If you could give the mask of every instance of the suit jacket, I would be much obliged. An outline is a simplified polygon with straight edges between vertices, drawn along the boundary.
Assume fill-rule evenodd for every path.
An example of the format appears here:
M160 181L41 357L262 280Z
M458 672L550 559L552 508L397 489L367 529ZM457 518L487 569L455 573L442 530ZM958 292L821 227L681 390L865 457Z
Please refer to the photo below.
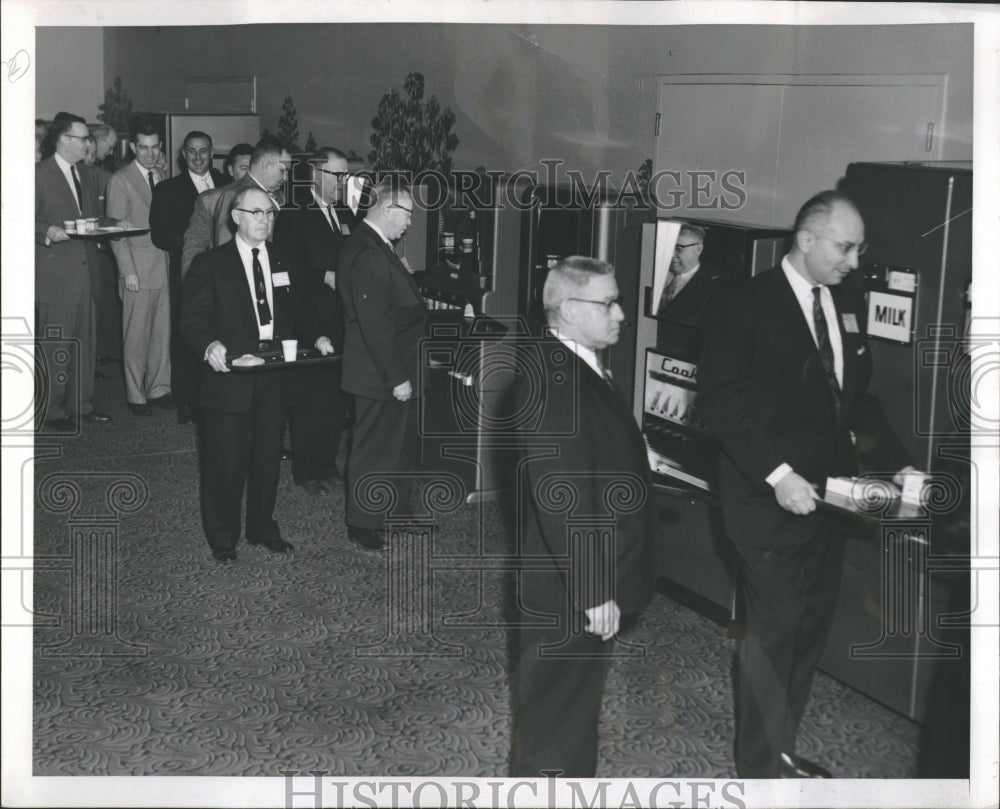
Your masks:
M625 398L556 338L549 338L527 349L514 387L520 452L518 513L520 555L548 569L520 573L522 603L532 611L566 615L567 609L578 613L614 598L624 614L636 612L650 600L654 585L653 544L655 515L651 474L644 440ZM570 555L569 530L581 533L585 549L575 555L573 569L565 569ZM588 535L587 522L604 532L613 524L613 542L603 546Z
M733 539L759 548L807 542L819 525L820 512L803 517L782 510L766 477L783 462L822 490L827 477L857 475L860 462L879 471L896 472L910 461L891 428L877 398L866 392L873 368L866 335L861 331L866 322L864 301L860 291L846 283L830 287L839 322L827 326L840 329L844 358L842 400L839 417L810 328L780 265L736 288L719 289L703 320L703 346L699 367L698 409L722 448L719 483L724 517Z
M155 247L168 251L171 273L180 273L185 232L191 219L195 201L199 193L187 170L156 185L153 195L149 214L150 236ZM222 188L231 182L231 177L214 169L209 170L216 189Z
M716 290L718 282L705 267L701 267L674 298L668 302L657 324L657 347L664 350L682 354L689 359L696 360L700 351L701 322L708 304Z
M168 255L153 244L149 232L141 235L113 239L111 245L118 267L119 277L123 279L132 274L138 275L140 289L160 289L167 285ZM112 176L107 188L107 214L111 217L128 221L138 228L148 228L150 208L153 192L149 186L145 171L134 162L120 169Z
M82 211L78 208L73 192L52 155L35 165L35 298L40 303L63 305L79 305L92 295L90 279L92 270L98 260L96 241L76 239L46 245L46 233L51 224L62 228L64 220L101 216L104 212L100 205L98 185L94 173L87 171L78 171L83 194Z
M197 196L189 222L183 236L181 267L182 278L186 274L195 256L229 241L235 236L235 225L231 216L232 203L238 193L245 188L261 188L249 173L238 180L227 185L204 192Z
M342 249L338 266L337 281L343 309L345 330L341 388L350 393L373 399L391 399L393 388L409 379L416 392L419 372L419 344L425 333L426 307L417 284L390 246L366 223L362 223L352 234Z
M308 188L301 188L296 196L294 207L284 209L275 222L273 241L290 255L299 287L317 310L325 333L339 350L343 346L344 334L343 318L339 295L324 282L326 271L336 272L341 251L347 238L332 227L323 211L318 208Z
M181 333L198 358L203 358L209 345L218 339L226 346L228 359L234 359L248 353L258 353L259 335L253 301L243 265L235 241L231 241L196 257L184 282L181 315ZM315 318L305 304L295 282L289 259L280 249L268 243L267 248L271 274L288 272L291 284L273 287L273 340L296 339L311 346L319 336ZM266 376L274 380L287 379L286 371L218 373L205 363L201 373L200 401L203 406L231 412L243 412L251 406L256 378Z

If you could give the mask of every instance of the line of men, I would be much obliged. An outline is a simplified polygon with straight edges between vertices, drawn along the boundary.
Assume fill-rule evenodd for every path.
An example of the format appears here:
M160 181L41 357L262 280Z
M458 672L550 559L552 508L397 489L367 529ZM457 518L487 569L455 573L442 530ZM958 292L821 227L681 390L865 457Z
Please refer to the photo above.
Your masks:
M94 379L103 376L96 366L122 355L129 409L136 415L149 415L151 405L171 409L170 313L180 300L178 281L175 295L170 295L167 257L149 232L107 241L82 237L66 224L81 219L116 219L135 229L148 230L155 189L163 183L164 157L158 132L144 127L132 133L131 150L135 159L113 173L107 171L119 135L112 127L103 124L90 129L82 117L61 111L50 125L36 120L35 279L39 377L46 387L37 421L49 432L75 432L82 423L108 423L110 415L93 409ZM173 179L195 184L198 177L208 176L211 182L226 183L230 178L208 170L211 160L211 138L203 133L192 133L203 137L209 158L200 164L189 157L189 140L185 139L185 160L191 160L187 172ZM247 144L232 149L228 163L231 171L253 149ZM184 407L177 412L182 423L189 419Z

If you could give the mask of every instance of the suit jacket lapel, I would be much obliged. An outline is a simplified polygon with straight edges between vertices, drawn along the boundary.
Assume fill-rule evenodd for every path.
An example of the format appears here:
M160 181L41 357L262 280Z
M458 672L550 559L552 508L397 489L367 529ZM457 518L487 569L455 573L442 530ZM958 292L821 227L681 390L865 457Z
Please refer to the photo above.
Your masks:
M246 272L234 238L224 246L228 252L228 271L229 281L234 292L236 305L242 313L249 334L253 335L255 341L259 336L259 331L256 316L254 299L247 281Z
M54 156L48 159L50 164L49 171L54 190L63 198L63 203L61 207L70 210L78 210L82 213L85 200L81 199L78 207L73 191L58 165ZM81 178L81 192L82 190L82 176Z

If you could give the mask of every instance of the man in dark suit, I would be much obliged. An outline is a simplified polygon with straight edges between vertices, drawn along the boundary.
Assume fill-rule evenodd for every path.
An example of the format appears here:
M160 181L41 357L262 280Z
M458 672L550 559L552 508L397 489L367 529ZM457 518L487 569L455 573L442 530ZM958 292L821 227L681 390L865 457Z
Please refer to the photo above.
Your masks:
M89 132L83 118L66 114L52 124L49 137L55 152L35 165L35 266L36 332L41 340L38 374L44 373L46 402L42 418L50 429L62 432L75 431L78 418L90 422L107 422L111 417L93 409L91 401L94 389L96 316L91 287L92 266L98 262L96 244L89 240L71 239L63 226L64 221L100 216L97 185L92 172L80 172L76 164L83 159ZM63 343L57 339L47 339L53 331L63 340L75 340L79 350L69 352L69 366L63 360Z
M230 178L230 181L235 181L244 177L249 170L250 162L254 149L252 145L245 143L240 143L233 146L226 157L225 164L226 175Z
M204 192L196 198L191 217L184 234L181 267L182 280L195 256L212 248L225 243L233 238L232 220L229 215L235 196L246 188L255 188L265 191L280 208L285 198L279 198L279 192L284 184L291 160L290 155L279 142L271 138L265 138L258 143L251 158L249 171L241 178L226 186Z
M416 468L418 452L417 408L414 395L419 364L419 344L425 333L426 307L418 286L395 252L392 242L402 236L411 221L413 200L408 187L391 178L376 185L372 207L343 247L338 265L337 282L342 303L345 328L342 388L354 396L355 418L347 475L346 517L349 539L375 551L384 547L384 514L368 511L358 499L365 476L398 473L392 480L400 509L406 509L413 482L406 476Z
M283 211L275 223L274 242L292 257L296 283L319 313L323 333L329 336L336 347L342 347L344 331L340 300L336 290L336 270L341 249L351 230L343 219L342 192L347 173L347 162L342 152L332 147L324 147L311 158L312 186L298 187L294 206ZM347 397L341 390L341 368L334 364L297 369L294 400L291 408L292 471L294 482L312 495L327 495L341 478L335 462L342 432L346 426L348 410Z
M704 345L699 365L699 408L721 447L719 484L724 523L743 560L743 630L738 641L736 768L742 778L831 777L828 770L795 754L795 741L816 666L827 640L836 602L845 546L844 531L836 519L816 507L817 488L822 490L828 477L856 475L860 460L877 470L895 472L898 483L912 467L875 397L866 391L873 368L864 328L866 311L860 289L842 282L856 268L864 246L864 223L850 198L830 190L807 201L795 220L793 246L779 267L755 277L739 288L720 290L703 320Z
M704 247L705 229L698 226L686 223L681 226L669 268L669 273L661 292L655 314L658 320L657 333L657 347L666 350L686 349L689 355L696 355L699 348L699 326L706 307L716 287L716 281L709 270L701 266L700 259Z
M518 490L518 553L532 568L519 573L518 663L515 672L514 730L510 770L513 777L542 777L543 770L561 772L563 777L594 777L597 758L599 714L608 662L622 615L638 613L653 593L653 526L652 481L644 442L629 405L598 358L598 353L618 340L623 316L613 266L595 259L572 256L557 263L547 274L542 298L552 337L541 342L518 376L515 392L522 460Z
M231 178L212 168L212 138L202 131L191 131L186 135L181 148L185 171L156 185L149 214L150 236L155 246L168 252L171 337L170 352L173 398L176 405L178 422L185 425L191 421L191 409L197 404L197 382L200 371L200 363L184 342L180 332L182 250L184 243L184 234L190 220L198 194L229 184Z
M207 539L215 559L221 562L236 561L235 549L241 534L240 506L246 488L246 538L278 554L292 550L291 544L283 540L273 516L279 473L281 437L288 373L284 369L234 373L227 363L228 359L279 348L283 339L300 339L327 354L333 351L328 337L318 336L308 310L292 280L288 258L267 242L277 209L269 195L258 189L245 189L234 198L231 215L237 226L236 239L196 257L183 286L182 333L196 354L208 362L201 373L200 403L203 410L202 517Z

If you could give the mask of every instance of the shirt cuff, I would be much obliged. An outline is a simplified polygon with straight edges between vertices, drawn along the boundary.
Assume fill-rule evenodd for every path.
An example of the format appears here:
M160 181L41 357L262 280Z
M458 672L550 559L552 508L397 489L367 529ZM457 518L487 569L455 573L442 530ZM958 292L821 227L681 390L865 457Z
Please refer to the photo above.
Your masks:
M774 488L785 476L793 471L791 466L786 463L782 463L769 474L766 478L766 482Z

